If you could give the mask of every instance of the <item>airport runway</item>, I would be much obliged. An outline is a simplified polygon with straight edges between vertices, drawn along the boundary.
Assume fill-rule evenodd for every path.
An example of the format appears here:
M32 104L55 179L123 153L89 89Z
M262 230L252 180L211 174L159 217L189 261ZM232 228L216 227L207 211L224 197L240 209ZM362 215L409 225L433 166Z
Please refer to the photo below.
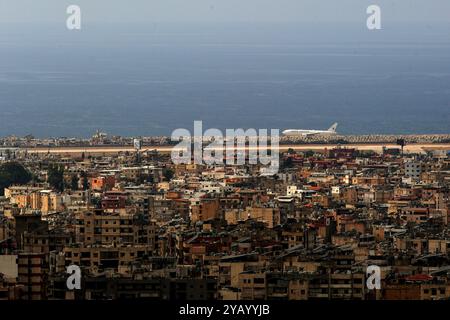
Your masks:
M47 148L43 147L31 148L19 148L19 150L25 150L29 153L46 154L52 154L71 155L84 153L93 155L114 154L121 152L135 152L135 149L131 146L96 146L94 147L53 147ZM297 151L306 151L308 150L321 151L338 147L347 148L354 148L360 150L372 150L376 152L382 152L383 147L390 148L399 148L399 146L394 144L383 144L347 144L343 145L329 144L284 145L280 145L279 152L287 151L289 148ZM404 153L422 153L433 150L450 150L450 143L442 144L409 144L404 147ZM146 147L141 148L140 152L155 151L162 153L169 153L175 148L172 146L156 146ZM255 148L251 148L253 151Z

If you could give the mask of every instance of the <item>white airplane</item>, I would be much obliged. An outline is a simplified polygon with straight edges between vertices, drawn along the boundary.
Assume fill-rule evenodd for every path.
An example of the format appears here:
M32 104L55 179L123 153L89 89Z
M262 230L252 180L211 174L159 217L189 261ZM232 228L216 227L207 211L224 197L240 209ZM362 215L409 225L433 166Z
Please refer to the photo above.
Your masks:
M281 133L286 136L301 136L322 135L333 135L337 134L336 129L338 125L338 123L334 123L328 130L311 130L295 129L291 129L285 130Z

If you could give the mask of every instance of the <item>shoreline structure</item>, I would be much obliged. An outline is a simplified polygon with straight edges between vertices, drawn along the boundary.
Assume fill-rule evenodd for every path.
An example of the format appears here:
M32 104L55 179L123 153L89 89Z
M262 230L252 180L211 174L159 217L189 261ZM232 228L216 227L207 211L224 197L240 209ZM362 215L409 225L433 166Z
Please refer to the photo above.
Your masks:
M162 153L170 153L179 142L172 142L169 136L133 137L110 136L98 131L90 138L46 138L40 139L32 136L18 137L12 136L0 138L0 152L6 149L38 154L48 153L53 154L113 154L123 152L135 152L134 139L140 140L140 152L156 151ZM284 152L290 149L297 151L305 151L309 150L318 151L336 148L352 148L364 151L382 152L384 148L390 149L394 148L401 149L398 140L403 140L405 144L403 151L407 153L424 153L428 151L443 150L450 150L450 134L435 134L426 135L347 135L323 136L319 135L304 137L294 137L280 136L279 147L280 152Z

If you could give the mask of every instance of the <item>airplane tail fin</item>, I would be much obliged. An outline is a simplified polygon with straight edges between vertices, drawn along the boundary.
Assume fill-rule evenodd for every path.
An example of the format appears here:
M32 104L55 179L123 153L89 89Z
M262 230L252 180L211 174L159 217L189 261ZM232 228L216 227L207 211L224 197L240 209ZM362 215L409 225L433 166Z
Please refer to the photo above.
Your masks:
M339 123L335 123L326 131L336 132L336 131L338 124Z

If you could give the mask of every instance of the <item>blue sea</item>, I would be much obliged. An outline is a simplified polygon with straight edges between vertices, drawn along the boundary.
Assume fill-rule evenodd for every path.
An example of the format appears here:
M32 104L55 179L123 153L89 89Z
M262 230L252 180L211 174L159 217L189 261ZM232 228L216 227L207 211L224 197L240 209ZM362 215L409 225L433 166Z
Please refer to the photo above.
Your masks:
M80 31L67 31L63 25L0 25L0 136L33 134L38 137L74 136L89 137L98 129L110 134L127 136L150 135L170 135L175 128L192 129L194 120L202 120L204 128L279 128L327 129L333 122L339 122L339 132L343 134L415 134L450 133L450 27L446 25L384 25L382 30L368 31L363 24L338 25L204 24L170 24L150 23L143 25L84 25Z

